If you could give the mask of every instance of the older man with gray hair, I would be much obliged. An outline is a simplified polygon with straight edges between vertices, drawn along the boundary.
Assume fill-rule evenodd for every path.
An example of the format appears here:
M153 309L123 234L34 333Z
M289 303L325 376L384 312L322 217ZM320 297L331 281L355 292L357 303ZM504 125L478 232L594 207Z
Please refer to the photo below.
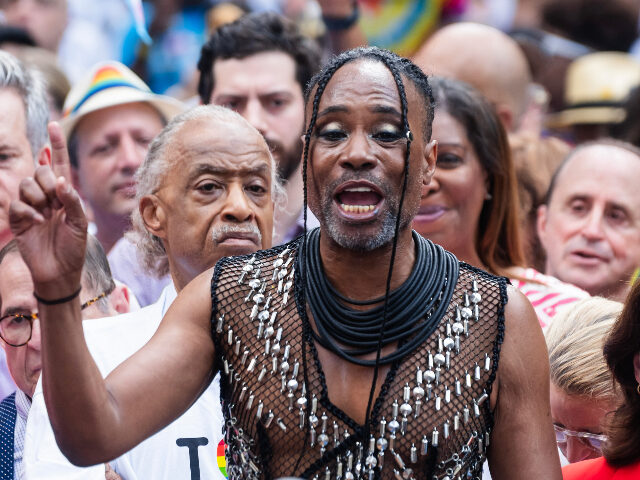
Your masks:
M18 187L22 179L33 175L37 164L44 164L50 162L51 152L47 144L47 126L49 112L44 82L39 72L27 68L11 54L0 51L0 214L0 248L7 244L12 237L8 222L8 214L10 202L18 197Z
M146 159L138 171L137 209L133 213L133 238L148 270L160 275L169 272L173 281L156 303L131 314L85 323L84 328L87 345L102 374L106 375L150 339L178 292L193 278L212 266L223 256L249 253L271 246L274 199L280 195L273 158L263 136L236 112L217 106L201 106L174 118L151 144ZM188 411L168 426L113 462L114 470L127 479L223 479L226 472L217 463L217 448L223 448L219 382L216 377ZM65 479L99 479L105 475L102 466L78 469L67 462L58 449L46 413L44 400L41 395L33 404L27 429L27 472L30 478ZM54 127L51 132L55 158L65 154L61 133ZM172 348L168 348L165 353L170 356Z
M47 126L49 111L44 82L39 72L25 67L22 63L11 54L0 51L0 248L4 247L12 238L8 220L10 202L18 198L18 188L22 179L33 175L37 164L50 163L51 151L48 145ZM0 397L4 398L17 388L9 375L6 364L4 352L0 350Z

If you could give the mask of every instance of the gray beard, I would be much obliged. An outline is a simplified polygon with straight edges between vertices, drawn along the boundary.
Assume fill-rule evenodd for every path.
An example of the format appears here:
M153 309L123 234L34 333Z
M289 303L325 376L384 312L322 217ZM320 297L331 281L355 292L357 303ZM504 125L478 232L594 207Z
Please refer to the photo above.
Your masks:
M346 175L336 181L326 189L326 192L333 192L337 186L352 177L370 181L378 186L383 192L385 199L385 203L379 231L373 236L362 233L346 234L340 228L342 222L335 217L332 211L333 203L333 198L330 194L322 198L321 210L323 218L321 222L330 238L342 248L360 252L370 252L388 244L393 240L395 233L396 216L398 209L398 200L394 198L388 186L380 183L376 178L365 174ZM403 214L400 227L402 228L408 224Z

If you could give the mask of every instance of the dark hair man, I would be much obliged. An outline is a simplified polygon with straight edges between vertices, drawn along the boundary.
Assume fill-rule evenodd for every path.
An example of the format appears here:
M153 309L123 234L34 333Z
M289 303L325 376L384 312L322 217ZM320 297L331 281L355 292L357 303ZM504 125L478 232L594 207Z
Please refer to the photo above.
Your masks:
M0 343L6 354L8 367L18 388L16 392L5 398L0 405L0 478L25 478L24 443L26 425L37 382L41 372L41 345L40 324L37 311L37 301L33 294L34 288L30 273L20 254L16 243L13 239L0 252ZM125 287L115 285L103 250L95 238L89 236L82 275L80 298L82 303L82 319L96 318L128 312L128 301L123 291ZM105 468L101 466L103 479Z
M278 173L284 182L287 200L277 207L275 216L274 245L295 238L302 230L302 179L300 171L302 144L300 139L304 123L303 90L320 65L320 51L316 42L301 34L294 23L276 13L260 13L247 15L216 30L203 47L198 67L200 71L198 90L202 102L225 106L238 112L262 134L270 147L278 165Z
M58 333L77 330L78 304L68 298L77 286L78 252L82 247L83 220L74 191L48 169L40 181L22 185L20 202L12 204L12 223L36 281L35 291L55 306L42 305L49 407L61 447L73 462L94 463L121 454L187 408L219 368L226 426L228 472L232 478L296 476L411 478L445 477L450 467L464 476L479 476L483 459L488 455L494 479L560 479L561 475L549 413L548 369L542 333L530 304L503 280L460 263L453 256L412 232L410 225L435 168L437 146L430 138L434 104L427 78L415 65L386 51L374 48L349 51L332 61L310 86L303 160L309 204L322 226L284 246L243 257L226 258L184 288L151 341L105 381L92 367L82 339L61 342ZM73 373L84 388L71 395L64 389L66 373L54 368L63 359L74 366ZM42 241L45 232L59 231L60 241ZM56 209L54 218L44 218L45 206ZM60 222L63 208L68 221Z

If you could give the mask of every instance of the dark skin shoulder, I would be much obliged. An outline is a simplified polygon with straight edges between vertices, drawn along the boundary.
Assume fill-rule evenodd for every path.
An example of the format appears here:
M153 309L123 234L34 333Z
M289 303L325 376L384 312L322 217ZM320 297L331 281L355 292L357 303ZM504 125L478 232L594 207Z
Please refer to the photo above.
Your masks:
M495 422L488 454L490 470L494 480L515 478L548 479L558 479L562 478L551 418L549 399L549 366L546 346L542 332L531 304L517 289L508 286L508 302L505 309L505 338L502 345L497 376L491 398Z

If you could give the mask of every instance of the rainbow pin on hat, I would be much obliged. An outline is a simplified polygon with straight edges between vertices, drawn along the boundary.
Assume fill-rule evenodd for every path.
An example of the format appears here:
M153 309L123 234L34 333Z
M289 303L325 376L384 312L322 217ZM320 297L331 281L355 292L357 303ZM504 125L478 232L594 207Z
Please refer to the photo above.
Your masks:
M113 61L99 63L94 66L88 74L74 85L67 96L64 104L61 125L65 134L68 138L78 122L82 117L97 110L130 103L145 102L156 108L167 121L185 109L184 105L179 101L171 97L155 94L150 89L138 76L123 64Z

